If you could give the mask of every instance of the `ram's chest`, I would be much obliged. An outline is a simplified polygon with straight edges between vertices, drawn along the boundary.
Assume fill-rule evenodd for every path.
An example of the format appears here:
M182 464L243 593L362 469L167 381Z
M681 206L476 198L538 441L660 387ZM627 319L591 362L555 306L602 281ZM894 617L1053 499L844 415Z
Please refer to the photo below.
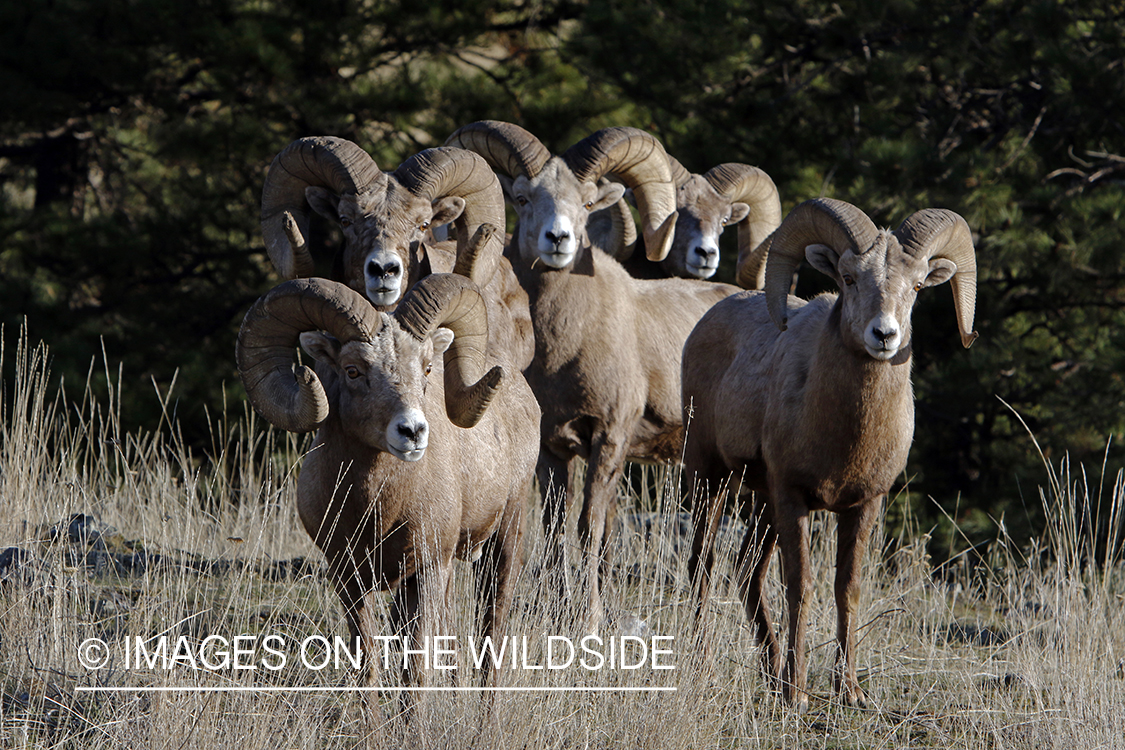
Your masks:
M809 484L817 506L832 510L841 510L870 500L887 492L905 468L913 431L911 419L841 421L812 434L804 461L806 476L813 479Z
M587 338L587 318L590 312L577 308L565 295L566 285L562 283L569 275L564 272L542 274L542 282L531 297L531 313L536 343L535 358L536 367L546 373L557 373L571 366L581 352Z
M433 473L425 465L431 458L429 454L417 463L404 462L386 453L350 451L342 462L340 452L332 459L330 451L322 447L312 452L304 463L298 485L298 506L303 525L329 559L353 558L361 569L373 568L376 577L392 582L413 572L418 564L417 553L421 550L431 557L450 559L457 544L461 509L447 482L427 482L422 479Z
M767 420L764 450L767 462L777 467L786 467L785 483L805 489L812 507L840 510L865 502L888 491L905 467L913 435L913 399L909 381L903 378L910 371L876 371L885 375L881 380L869 376L863 379L846 372L846 363L841 363L837 378L820 377L800 394L788 394L788 406L782 412L795 417ZM842 387L850 374L859 387Z

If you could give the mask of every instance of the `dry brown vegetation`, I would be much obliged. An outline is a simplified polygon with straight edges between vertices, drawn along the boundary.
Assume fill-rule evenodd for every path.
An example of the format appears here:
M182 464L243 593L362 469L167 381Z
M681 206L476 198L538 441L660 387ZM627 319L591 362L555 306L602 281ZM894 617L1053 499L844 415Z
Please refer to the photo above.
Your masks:
M117 391L106 400L61 398L49 375L46 350L25 345L0 357L6 379L0 428L0 748L362 748L366 730L353 669L307 670L292 653L281 670L126 669L116 657L100 671L82 667L77 649L88 637L102 638L117 655L125 639L167 633L197 644L209 635L277 634L294 644L311 635L344 635L347 629L317 553L296 519L293 496L302 443L243 418L217 417L212 455L200 458L181 449L171 417L144 434L123 434L116 425ZM810 712L797 717L763 683L749 629L730 583L733 534L723 535L720 583L709 614L716 624L714 659L705 662L694 640L682 520L665 474L648 475L650 490L621 499L626 523L614 548L614 577L605 599L620 628L641 617L650 634L674 636L674 670L507 670L501 683L512 688L675 688L667 691L505 692L493 696L500 733L480 745L541 748L872 748L1125 748L1125 584L1120 535L1125 492L1120 473L1102 471L1102 480L1047 468L1040 498L1051 520L1034 549L1015 549L998 522L997 539L977 565L965 557L937 572L927 560L924 528L894 539L879 535L866 562L858 663L871 708L845 709L831 693L834 628L831 582L833 520L818 516L814 533L815 588L810 605ZM568 635L567 604L538 565L542 543L532 518L527 564L508 633L530 638L530 664L544 662L537 645L549 634ZM423 747L473 747L484 698L477 691L426 693L407 733ZM403 724L394 720L395 695L383 695L388 722L378 743L398 748ZM451 631L464 641L476 632L471 608L458 605ZM453 596L460 605L472 601L470 568L459 565ZM1099 505L1114 508L1108 528L1091 529L1081 521ZM453 685L475 686L464 652ZM245 692L152 691L167 687L248 688ZM781 604L776 571L770 576L772 602Z

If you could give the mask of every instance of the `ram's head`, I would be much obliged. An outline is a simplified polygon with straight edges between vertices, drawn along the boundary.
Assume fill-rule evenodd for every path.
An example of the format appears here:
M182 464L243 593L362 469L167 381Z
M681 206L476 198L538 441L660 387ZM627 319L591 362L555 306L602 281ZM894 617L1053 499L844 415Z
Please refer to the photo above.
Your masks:
M258 300L246 315L239 334L236 353L240 374L252 405L270 424L299 433L319 428L334 409L342 431L360 443L410 461L421 459L428 445L429 423L423 406L433 357L444 353L444 398L448 420L461 427L472 427L480 420L500 385L503 370L497 366L485 372L483 352L488 331L484 301L476 285L461 275L435 274L420 281L406 295L393 314L376 311L365 298L342 284L322 279L301 279L283 283ZM293 367L292 354L297 342L322 365L319 375L305 366Z
M915 212L894 231L879 229L863 211L851 204L833 199L815 199L801 204L791 212L773 236L766 265L765 295L771 318L780 330L787 330L788 314L786 299L795 270L803 259L836 281L839 287L839 332L846 346L880 360L892 360L911 344L911 315L919 290L951 281L960 336L966 348L978 337L973 328L976 282L976 260L970 228L961 216L946 209L927 209Z
M591 213L617 204L628 185L633 191L641 216L643 234L648 254L652 260L662 260L668 252L676 222L674 186L664 148L652 135L633 128L605 128L571 146L561 157L553 156L533 134L514 124L483 120L458 129L446 143L480 153L500 175L506 195L519 216L518 243L525 264L538 261L551 268L568 268L581 250L589 245L587 226Z
M392 173L382 173L367 153L350 141L332 137L315 137L296 140L277 155L271 165L263 192L261 218L268 253L280 276L289 279L312 275L314 267L307 246L310 208L339 225L344 236L343 281L378 306L396 305L405 291L429 271L426 244L430 228L451 222L457 227L459 269L471 267L473 280L483 287L493 277L502 251L502 237L494 237L469 265L465 250L482 224L504 227L503 195L497 178L482 158L470 152L451 148L429 149L409 158Z
M752 166L736 163L720 164L702 175L690 173L673 158L669 157L673 178L677 186L676 205L679 216L671 249L662 263L663 270L671 276L706 279L714 275L719 265L719 238L726 227L737 225L739 256L743 257L759 246L780 224L782 216L778 191L772 180L764 171Z

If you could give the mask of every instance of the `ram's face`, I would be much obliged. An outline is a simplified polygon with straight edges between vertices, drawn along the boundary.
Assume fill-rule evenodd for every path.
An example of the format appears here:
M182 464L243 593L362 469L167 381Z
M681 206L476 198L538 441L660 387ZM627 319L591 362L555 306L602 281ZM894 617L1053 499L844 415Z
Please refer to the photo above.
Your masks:
M383 325L371 339L342 342L320 331L301 334L301 347L311 356L331 370L331 377L326 379L339 420L348 435L363 444L391 454L404 461L417 461L423 457L428 446L430 428L425 413L426 394L437 350L444 351L452 337L447 329L441 329L422 343L405 333L390 316L383 314Z
M624 186L614 183L607 183L600 186L593 182L580 182L562 159L556 157L549 160L535 178L520 176L505 185L506 195L515 208L519 221L519 244L523 261L527 264L542 263L551 268L560 269L568 267L574 262L579 250L587 244L587 223L591 213L614 203L624 194Z
M707 279L714 275L718 268L719 260L719 237L725 228L742 220L749 214L749 206L744 203L734 203L719 194L709 182L699 175L694 176L677 190L677 208L679 216L676 225L673 243L668 255L662 263L667 272L675 276Z
M957 269L949 260L917 258L904 252L898 240L888 231L881 231L872 247L859 255L850 248L837 258L834 252L822 245L810 245L805 254L812 264L820 270L830 269L840 287L842 326L849 346L854 350L862 350L876 360L891 360L908 348L911 340L911 314L920 289L947 281Z
M450 222L459 217L464 209L464 199L455 197L440 198L432 202L412 193L393 179L387 179L386 190L376 190L355 195L336 196L322 188L314 187L306 189L307 198L315 210L338 224L344 236L343 269L345 284L364 294L375 305L395 305L403 294L420 276L424 250L422 243L431 227Z

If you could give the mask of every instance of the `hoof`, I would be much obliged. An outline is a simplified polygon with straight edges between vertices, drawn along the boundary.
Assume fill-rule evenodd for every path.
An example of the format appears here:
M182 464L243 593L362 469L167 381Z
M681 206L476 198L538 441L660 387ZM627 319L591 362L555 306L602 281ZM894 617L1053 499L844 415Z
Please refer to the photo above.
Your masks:
M864 709L868 707L868 703L866 695L862 688L856 683L836 687L845 706L855 708Z
M803 715L808 712L809 704L809 696L806 692L798 690L792 686L787 684L783 690L783 700L791 709L799 715Z

